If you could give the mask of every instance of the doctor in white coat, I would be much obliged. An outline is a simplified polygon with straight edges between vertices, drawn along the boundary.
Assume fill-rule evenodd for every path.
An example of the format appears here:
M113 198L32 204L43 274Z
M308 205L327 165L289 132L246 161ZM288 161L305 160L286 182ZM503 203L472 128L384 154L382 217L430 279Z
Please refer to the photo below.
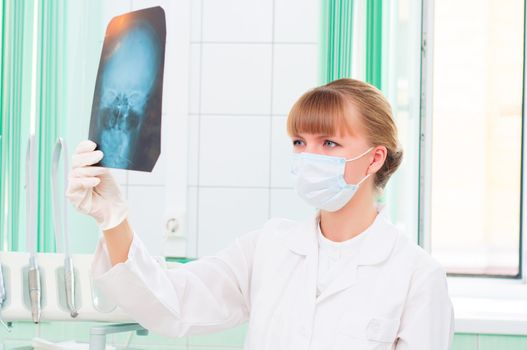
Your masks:
M132 318L148 329L170 337L178 337L220 331L249 321L245 349L256 350L389 350L448 350L452 341L454 317L444 269L428 254L391 223L383 205L377 204L376 199L403 158L397 138L397 130L389 104L379 90L369 84L351 79L341 79L307 92L295 103L288 117L288 132L292 139L292 170L298 195L318 209L313 217L301 222L279 218L272 218L261 228L238 237L231 245L212 256L205 256L176 268L166 269L147 252L143 243L127 222L128 209L108 169L94 166L103 156L92 141L81 141L73 157L66 196L78 210L94 217L103 234L97 246L92 265L92 278L99 288ZM231 213L233 220L244 213Z

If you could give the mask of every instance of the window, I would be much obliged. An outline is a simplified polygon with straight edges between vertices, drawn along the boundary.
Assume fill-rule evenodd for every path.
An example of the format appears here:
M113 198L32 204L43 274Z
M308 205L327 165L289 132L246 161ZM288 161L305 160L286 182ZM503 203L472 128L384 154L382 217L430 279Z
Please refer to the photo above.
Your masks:
M423 157L428 157L427 164L421 164L422 174L430 185L428 190L424 187L421 198L426 209L424 232L430 232L429 247L433 256L441 262L450 274L519 277L521 257L520 251L521 219L522 110L524 55L524 0L497 1L465 1L443 0L434 2L433 15L424 17L429 29L433 25L433 33L426 33L427 47L423 77L426 95L425 144L421 144Z

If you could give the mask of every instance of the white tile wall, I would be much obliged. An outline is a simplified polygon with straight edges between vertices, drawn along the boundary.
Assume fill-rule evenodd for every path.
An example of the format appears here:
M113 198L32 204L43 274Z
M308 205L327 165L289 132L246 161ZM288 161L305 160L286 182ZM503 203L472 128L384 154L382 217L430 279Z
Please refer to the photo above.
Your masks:
M149 251L157 254L162 251L163 239L162 235L164 222L164 210L160 210L159 205L165 202L165 191L164 186L128 185L128 196L130 223L134 230L145 244Z
M261 227L268 217L269 190L266 188L240 188L213 187L211 188L204 187L199 189L198 198L199 202L198 207L198 252L200 256L213 254L232 243L235 238L244 233Z
M187 205L188 209L187 226L187 230L190 234L188 235L187 242L187 248L188 256L194 257L198 257L198 227L197 229L198 221L198 187L194 186L189 186L187 193Z
M202 16L203 20L203 41L208 42L270 42L272 39L273 1L267 0L203 0Z
M249 186L264 187L269 186L269 164L270 150L269 144L270 118L257 116L249 117L238 116L230 117L217 116L217 117L201 117L199 176L199 185L204 186L224 186L245 187Z
M270 217L279 217L297 220L301 220L315 213L315 209L304 202L296 193L294 189L290 189L272 188L270 191Z
M189 153L187 169L188 179L188 186L197 186L198 182L200 150L199 148L200 144L200 118L196 118L190 117L188 125L188 138L189 136L188 145Z
M319 43L319 35L320 1L316 0L279 0L274 2L275 42L304 43Z
M272 44L221 44L212 43L202 44L201 95L201 102L200 111L204 114L257 114L262 115L269 114L271 90L271 70Z
M286 126L287 117L273 117L272 120L271 156L270 183L271 187L278 187L287 188L293 186L291 174L290 175L291 164L292 142L287 133Z
M309 89L317 86L318 68L318 46L315 44L282 44L275 45L274 52L273 81L273 99L272 114L287 115L294 102L305 92Z
M191 35L191 42L200 42L202 39L202 4L203 0L191 0L191 29L190 27Z
M201 72L201 44L194 43L190 45L190 57L189 62L190 70L189 75L192 79L189 79L189 112L192 114L199 114L200 109L200 94Z

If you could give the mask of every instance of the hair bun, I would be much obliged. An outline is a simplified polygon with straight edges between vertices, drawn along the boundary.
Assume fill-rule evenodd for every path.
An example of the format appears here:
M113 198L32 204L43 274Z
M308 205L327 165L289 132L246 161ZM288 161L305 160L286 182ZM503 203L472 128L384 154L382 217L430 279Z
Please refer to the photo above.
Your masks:
M399 167L402 161L403 156L404 152L400 147L396 150L392 150L388 149L387 156L385 161L383 165L376 174L376 184L378 188L383 189L385 186L388 180L391 176Z

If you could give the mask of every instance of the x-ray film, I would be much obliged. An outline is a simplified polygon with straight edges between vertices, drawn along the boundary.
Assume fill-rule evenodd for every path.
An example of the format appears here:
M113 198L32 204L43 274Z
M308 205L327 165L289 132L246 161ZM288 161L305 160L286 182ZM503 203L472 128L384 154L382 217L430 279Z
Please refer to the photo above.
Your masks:
M89 139L97 143L97 149L103 150L104 156L98 166L144 171L152 171L160 153L161 137L162 94L166 30L165 15L162 7L153 7L124 14L113 18L107 28L100 60L94 94L89 133Z

